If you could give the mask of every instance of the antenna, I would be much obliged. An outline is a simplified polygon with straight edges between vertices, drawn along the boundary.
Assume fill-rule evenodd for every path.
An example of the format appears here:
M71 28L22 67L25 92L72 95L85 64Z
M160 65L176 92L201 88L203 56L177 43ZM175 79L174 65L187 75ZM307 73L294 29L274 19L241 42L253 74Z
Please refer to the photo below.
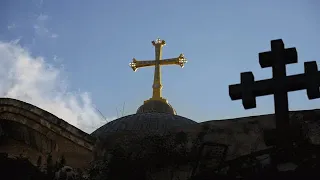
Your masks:
M94 108L100 115L104 120L108 120L106 118L99 109L94 106L93 105Z
M124 111L125 103L124 101L122 112L122 118L124 115Z
M116 108L117 116L118 119L119 117L118 108Z

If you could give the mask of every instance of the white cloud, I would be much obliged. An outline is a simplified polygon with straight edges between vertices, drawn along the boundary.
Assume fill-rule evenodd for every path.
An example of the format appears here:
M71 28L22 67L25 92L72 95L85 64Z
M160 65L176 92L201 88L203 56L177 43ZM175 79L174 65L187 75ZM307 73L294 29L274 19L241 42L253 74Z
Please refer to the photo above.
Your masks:
M37 18L38 21L44 21L48 20L48 15L40 14Z
M33 0L34 4L35 2L36 7L41 8L42 8L42 7L44 3L44 1L42 0Z
M13 23L7 26L8 31L9 30L16 28L16 24L14 23Z
M54 33L50 30L47 27L47 22L49 18L49 16L44 14L41 14L37 16L35 23L33 26L33 28L35 31L35 33L37 36L51 38L57 38L58 36L58 34Z
M59 36L57 34L53 33L52 35L51 33L51 38L57 38Z
M52 113L86 132L91 132L107 122L96 110L91 100L89 93L85 92L79 92L75 93L67 91L67 84L61 76L61 69L56 68L51 66L40 57L32 57L29 52L18 45L18 41L7 43L0 41L0 97L8 97L18 99L32 104ZM107 119L112 121L113 118Z

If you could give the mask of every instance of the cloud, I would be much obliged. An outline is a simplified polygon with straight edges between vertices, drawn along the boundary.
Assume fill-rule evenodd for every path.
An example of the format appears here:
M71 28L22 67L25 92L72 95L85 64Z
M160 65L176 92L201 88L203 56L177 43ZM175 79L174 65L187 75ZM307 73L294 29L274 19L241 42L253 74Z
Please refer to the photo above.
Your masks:
M9 30L16 28L16 24L14 23L13 23L7 26L8 31Z
M53 33L52 35L51 33L51 38L57 38L59 36L57 34Z
M41 8L43 7L44 1L42 0L33 0L36 6L36 7Z
M41 14L36 17L35 25L34 23L33 28L35 31L35 33L37 36L49 38L57 38L58 36L58 34L54 33L50 30L47 27L47 23L49 19L49 16L44 14Z
M38 21L44 21L48 20L48 15L40 14L37 18Z
M19 45L19 41L9 42L0 42L0 96L18 99L35 105L63 119L73 125L89 133L114 118L104 119L96 110L91 100L89 92L69 92L66 81L61 74L63 71L50 65L41 57L32 57L28 51L24 49Z

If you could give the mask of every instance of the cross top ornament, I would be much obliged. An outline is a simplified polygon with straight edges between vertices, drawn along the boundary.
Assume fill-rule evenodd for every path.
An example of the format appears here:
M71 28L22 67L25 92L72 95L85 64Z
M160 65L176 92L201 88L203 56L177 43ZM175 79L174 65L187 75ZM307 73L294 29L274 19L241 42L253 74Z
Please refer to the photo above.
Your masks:
M282 39L271 40L271 51L259 53L259 62L261 67L264 68L271 67L273 76L269 79L255 81L254 76L252 72L244 72L240 74L241 83L232 85L229 86L229 95L232 100L242 100L242 103L245 109L256 108L256 97L268 95L274 95L275 116L276 124L276 128L279 134L282 132L283 137L287 135L283 131L290 127L288 100L288 92L302 90L306 90L309 99L313 99L320 98L320 93L319 89L320 83L320 73L318 69L316 61L306 62L304 64L304 72L305 73L287 76L286 73L286 65L296 63L298 62L298 58L296 48L285 48Z
M164 46L165 44L166 46L166 42L165 41L160 39L161 38L157 38L156 41L152 41L152 43L154 46L159 44L160 45Z

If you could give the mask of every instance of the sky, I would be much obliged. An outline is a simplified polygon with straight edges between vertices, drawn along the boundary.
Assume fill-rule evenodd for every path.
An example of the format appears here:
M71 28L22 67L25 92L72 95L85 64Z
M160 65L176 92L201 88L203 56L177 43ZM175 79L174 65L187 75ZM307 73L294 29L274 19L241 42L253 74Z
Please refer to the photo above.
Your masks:
M89 133L107 122L124 115L134 114L139 106L152 95L152 85L154 68L142 68L135 72L128 66L134 57L139 60L154 60L154 48L150 42L158 38L165 39L167 44L163 50L163 58L174 58L183 52L188 62L182 70L179 66L167 66L162 68L163 95L176 110L177 114L199 122L204 121L274 113L273 96L258 97L256 109L244 110L241 101L231 101L228 90L228 85L240 83L240 72L252 71L256 80L271 78L272 72L270 68L262 69L259 64L258 53L270 50L270 40L283 39L286 47L296 47L298 52L298 63L286 66L288 75L302 73L304 69L303 62L316 61L320 67L320 2L316 0L271 0L267 1L257 0L204 0L200 1L186 0L164 0L160 1L140 0L29 0L1 0L0 5L0 96L14 98L30 103L50 112L79 128ZM319 108L320 99L308 100L305 91L289 93L289 110L310 109Z

